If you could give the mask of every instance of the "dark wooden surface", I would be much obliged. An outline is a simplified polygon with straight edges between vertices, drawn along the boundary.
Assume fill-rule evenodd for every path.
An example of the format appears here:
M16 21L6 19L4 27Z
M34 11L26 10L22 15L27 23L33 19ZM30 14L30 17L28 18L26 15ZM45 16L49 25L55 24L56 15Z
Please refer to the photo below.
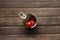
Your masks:
M24 27L26 26L8 26L10 27L6 26L8 27L0 27L0 35L23 35L32 34L36 34L34 35L39 34L60 34L60 26L36 26L36 28L32 29L28 29Z
M27 14L30 13L37 17L59 17L60 15L60 8L0 8L0 17L13 17L11 16L16 17L20 16L19 15L19 12L23 12Z
M60 40L60 34L40 34L42 35L39 34L34 36L30 37L32 36L20 35L10 35L6 36L5 34L5 36L1 35L0 38L0 40Z
M0 40L60 40L60 0L0 0ZM38 25L33 29L29 29L25 28L24 24L23 26L22 20L23 19L19 18L19 12L23 12L27 14L30 13L34 15L37 19Z
M0 1L0 5L1 9L3 7L7 8L5 7L12 7L12 8L16 7L14 8L19 7L32 7L30 8L36 7L34 8L39 7L40 8L41 7L45 7L43 8L48 7L60 7L60 0L2 0Z
M39 25L53 25L51 26L56 25L60 25L60 21L59 23L60 19L59 17L37 17L38 26ZM3 17L5 18L0 18L0 26L8 25L8 26L11 25L23 25L22 20L22 19L17 18L19 17L15 17L11 18L13 17L9 18L7 18ZM5 25L3 25L3 24L4 24Z

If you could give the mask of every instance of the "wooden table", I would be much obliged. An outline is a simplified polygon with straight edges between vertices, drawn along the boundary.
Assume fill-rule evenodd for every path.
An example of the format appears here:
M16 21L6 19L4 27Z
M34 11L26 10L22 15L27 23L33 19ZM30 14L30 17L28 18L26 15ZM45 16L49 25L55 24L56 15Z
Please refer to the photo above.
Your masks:
M60 0L0 0L0 40L60 40ZM23 19L19 18L19 14L17 13L22 12L23 12L27 14L30 13L34 15L34 17L35 15L38 21L38 25L33 29L26 29L22 22L22 20Z

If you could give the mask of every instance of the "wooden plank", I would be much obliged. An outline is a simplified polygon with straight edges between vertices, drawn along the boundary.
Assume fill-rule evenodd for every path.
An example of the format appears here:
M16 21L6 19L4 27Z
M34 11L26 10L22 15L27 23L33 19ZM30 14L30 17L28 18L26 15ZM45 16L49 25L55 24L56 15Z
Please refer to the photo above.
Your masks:
M56 1L47 1L43 2L39 1L37 2L0 2L0 8L8 8L6 7L11 8L9 7L14 8L18 7L16 8L20 7L23 8L21 7L28 8L30 7L31 8L38 8L43 7L41 8L45 7L44 8L48 7L52 8L50 7L60 7L60 3Z
M38 1L43 2L47 2L58 1L56 0L0 0L0 2L40 2Z
M27 35L23 36L20 35L16 36L18 35L14 36L16 35L10 35L12 36L6 35L7 36L3 35L0 35L0 39L3 40L59 40L60 38L60 34L41 34L34 36L32 34L32 37L27 36L29 37L25 36Z
M60 25L60 17L56 17L58 18L54 17L51 18L47 17L37 17L37 21L38 25ZM11 17L13 18L0 18L0 26L4 26L11 25L23 25L22 20L23 22L23 20L17 17L18 18L15 17Z
M0 18L0 26L12 25L22 25L22 20L18 18Z
M47 34L45 33L50 34L60 34L60 26L40 26L39 28L39 25L37 31L38 29L38 33ZM40 31L39 32L39 30L40 30Z
M25 26L14 26L10 27L6 26L7 27L0 27L0 35L30 35L43 34L60 34L60 26L37 26L33 29L25 28Z
M0 8L0 17L9 17L9 16L13 17L11 16L16 17L14 16L18 17L19 16L19 12L23 12L27 14L30 13L34 15L34 16L45 17L51 17L56 16L54 17L59 16L60 16L60 8Z
M40 35L39 34L37 39L42 40L60 40L60 34L45 34L43 35L42 33L42 36Z

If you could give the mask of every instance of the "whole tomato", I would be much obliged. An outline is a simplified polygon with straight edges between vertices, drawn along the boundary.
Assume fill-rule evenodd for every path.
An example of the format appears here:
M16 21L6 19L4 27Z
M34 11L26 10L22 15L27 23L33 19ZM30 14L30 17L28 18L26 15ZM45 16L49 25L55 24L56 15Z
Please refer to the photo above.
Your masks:
M32 22L30 21L28 21L26 25L28 26L26 27L32 27Z

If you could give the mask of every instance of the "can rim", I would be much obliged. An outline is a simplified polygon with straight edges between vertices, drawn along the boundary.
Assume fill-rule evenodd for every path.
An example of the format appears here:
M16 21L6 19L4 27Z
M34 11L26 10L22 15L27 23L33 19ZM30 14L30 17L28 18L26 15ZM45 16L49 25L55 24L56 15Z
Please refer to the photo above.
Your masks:
M37 23L37 18L35 16L36 20L36 23L30 28L32 28L36 27Z

